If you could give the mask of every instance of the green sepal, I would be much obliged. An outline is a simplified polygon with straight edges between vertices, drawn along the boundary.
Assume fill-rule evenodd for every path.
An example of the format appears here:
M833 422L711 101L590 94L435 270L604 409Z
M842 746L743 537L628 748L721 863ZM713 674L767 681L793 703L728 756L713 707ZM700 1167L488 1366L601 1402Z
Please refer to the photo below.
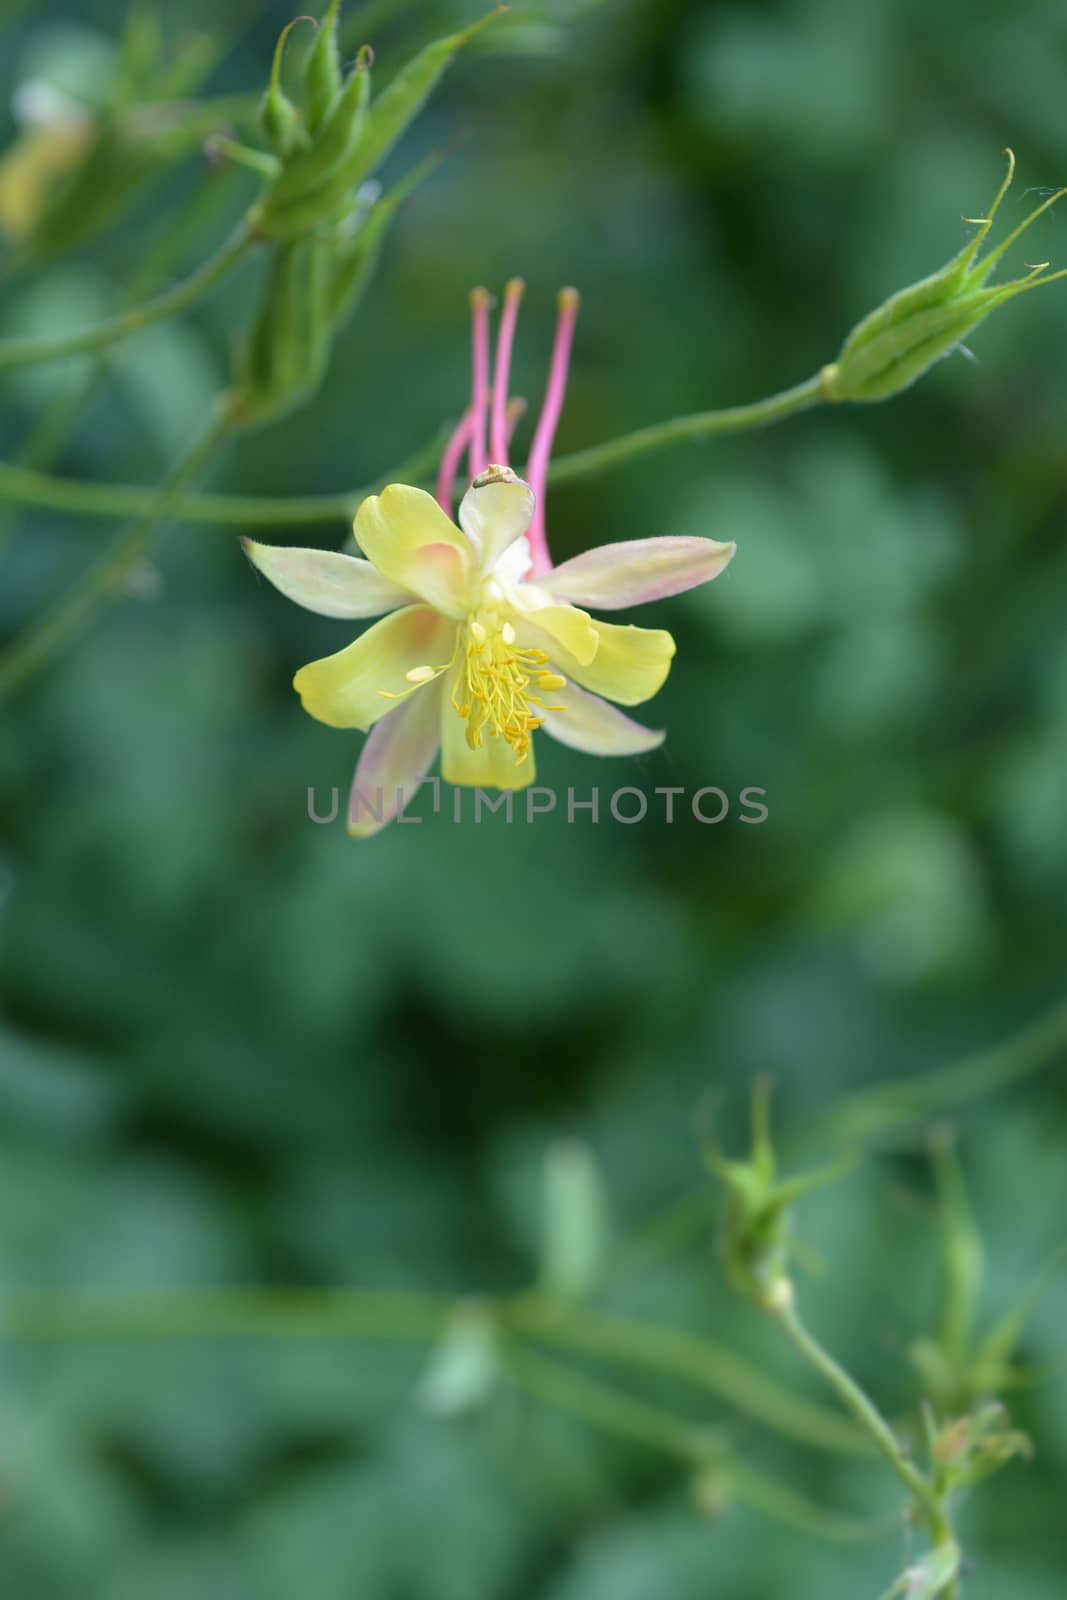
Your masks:
M307 134L302 124L300 113L281 86L281 70L288 35L299 22L314 19L298 17L286 25L279 36L275 49L269 83L260 103L258 114L260 127L275 153L284 159L307 143Z
M364 46L359 54L354 68L310 148L299 152L289 161L266 198L268 212L284 207L320 189L341 161L345 160L358 143L364 127L370 100L372 52Z
M304 111L308 133L313 137L329 115L341 90L342 70L337 38L338 15L340 0L330 0L328 10L321 20L318 32L304 63Z
M321 220L335 217L349 201L352 192L387 156L421 110L439 80L463 44L501 13L499 8L466 29L429 44L405 66L369 108L359 141L316 188L282 205L268 198L264 228L278 238L299 234Z

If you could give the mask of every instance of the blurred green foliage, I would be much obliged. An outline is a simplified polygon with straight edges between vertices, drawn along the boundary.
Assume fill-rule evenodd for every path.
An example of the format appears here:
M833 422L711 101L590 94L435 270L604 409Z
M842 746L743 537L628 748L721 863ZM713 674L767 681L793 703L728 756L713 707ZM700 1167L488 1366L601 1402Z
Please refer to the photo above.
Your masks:
M767 823L520 821L454 825L446 814L360 845L307 819L306 790L347 786L359 741L304 719L288 684L295 667L346 642L346 627L299 611L252 577L229 529L178 528L129 599L4 715L0 731L0 1309L29 1289L142 1291L248 1283L511 1292L538 1273L539 1175L546 1145L563 1136L592 1149L615 1245L701 1181L700 1140L741 1126L751 1075L773 1074L781 1125L798 1126L866 1084L919 1072L1011 1034L1061 997L1067 934L1067 649L1063 636L1067 292L1014 304L975 335L976 365L956 357L886 407L823 410L764 434L678 450L554 493L548 519L557 559L607 539L687 532L739 542L721 581L641 616L676 632L680 655L654 712L671 731L657 756L611 768L558 748L543 751L545 784L766 788ZM816 371L871 306L949 257L997 188L1005 143L1017 148L1021 179L1004 206L1012 224L1067 173L1063 8L1048 0L974 4L547 0L517 7L469 50L394 159L395 171L466 136L398 220L380 275L310 406L234 448L213 485L265 495L351 488L408 456L464 405L467 288L522 272L530 286L516 356L516 390L538 401L557 286L574 281L584 294L563 450L674 414L759 397ZM687 1600L879 1594L908 1559L902 1528L868 1549L827 1544L727 1502L712 1519L683 1467L522 1396L505 1374L480 1411L441 1418L418 1403L425 1344L294 1337L0 1343L0 1586L17 1600L292 1600ZM895 1415L915 1397L906 1347L936 1322L939 1243L929 1168L916 1141L896 1140L878 1159L804 1205L801 1229L819 1268L803 1288L810 1322ZM222 385L256 285L253 266L193 313L116 349L57 463L73 477L156 482ZM193 267L255 192L252 175L209 167L197 148L150 174L86 248L1 267L0 332L58 332L111 312L184 206L173 270ZM1009 1305L1064 1234L1066 1101L1061 1068L960 1116L962 1160L987 1258L985 1325ZM1067 1385L1054 1379L1007 1397L1037 1456L981 1491L963 1518L975 1599L1057 1600L1063 1590ZM608 1282L605 1307L713 1335L801 1394L809 1380L714 1268L708 1221L682 1249ZM876 1468L788 1444L709 1395L651 1374L621 1375L631 1392L726 1433L738 1452L824 1505L866 1517L892 1505ZM93 102L126 20L119 0L9 5L0 71L4 95L63 56L66 89ZM108 531L101 523L20 512L0 549L0 630L9 634L87 562ZM230 43L200 93L255 102L288 10L276 4L214 8L193 0L164 25ZM345 52L369 39L384 71L473 12L457 0L369 2L344 17ZM0 457L11 460L81 366L6 375ZM1021 1354L1036 1369L1062 1358L1067 1288L1055 1281L1038 1307ZM1034 229L1033 257L1067 265L1067 221L1055 210Z

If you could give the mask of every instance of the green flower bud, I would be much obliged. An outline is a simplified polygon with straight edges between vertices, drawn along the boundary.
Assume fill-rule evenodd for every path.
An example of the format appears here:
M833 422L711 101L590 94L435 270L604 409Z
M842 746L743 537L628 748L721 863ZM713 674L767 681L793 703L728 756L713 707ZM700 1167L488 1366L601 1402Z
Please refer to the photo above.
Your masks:
M281 70L288 33L301 21L308 21L317 26L314 19L308 16L302 16L292 20L282 31L276 45L269 84L260 103L258 116L261 128L276 154L285 158L307 143L307 134L301 123L300 112L281 87Z
M264 420L288 413L309 396L320 383L328 361L332 321L330 312L334 263L332 242L324 238L307 238L278 245L273 254L258 317L240 362L240 388L242 408L246 417Z
M994 287L986 282L1001 257L1032 223L1053 205L1067 190L1057 190L1032 212L999 246L980 259L976 259L1014 174L1014 155L1008 150L1008 172L986 217L963 219L979 228L974 238L938 272L897 293L859 323L846 340L836 362L822 369L823 392L833 401L872 402L882 400L907 388L937 361L957 349L965 337L997 307L1017 295L1065 276L1063 270L1047 274L1048 262L1030 266L1024 276Z
M341 62L337 40L337 23L340 0L332 0L322 21L313 45L306 59L304 71L304 100L306 123L309 134L313 136L329 114L341 89L342 77Z
M339 162L344 160L360 139L370 99L372 52L369 46L363 46L358 54L355 67L328 117L310 148L300 152L290 161L272 188L267 203L268 214L312 194L331 175ZM323 214L312 202L317 215Z
M721 1246L725 1271L733 1287L753 1300L763 1310L775 1310L788 1301L792 1293L789 1272L792 1238L792 1211L799 1198L840 1178L853 1164L852 1158L792 1178L780 1178L770 1127L770 1086L763 1081L756 1084L752 1102L752 1137L749 1156L742 1160L730 1160L714 1149L707 1155L710 1168L726 1190L726 1202L721 1223Z
M261 230L276 238L295 237L323 221L331 221L345 214L355 190L387 156L420 110L461 47L478 31L502 14L503 7L498 8L464 30L429 44L401 69L359 123L358 137L347 137L343 151L328 167L323 164L319 149L308 152L320 177L310 188L305 185L306 171L294 163L292 170L301 180L285 172L267 196ZM329 134L329 123L322 129L320 144Z

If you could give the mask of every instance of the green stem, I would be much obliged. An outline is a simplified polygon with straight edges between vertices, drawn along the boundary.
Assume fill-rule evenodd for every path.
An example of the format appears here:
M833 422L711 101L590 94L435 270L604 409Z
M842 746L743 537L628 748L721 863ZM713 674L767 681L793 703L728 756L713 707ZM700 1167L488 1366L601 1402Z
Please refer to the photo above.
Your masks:
M937 1544L951 1534L940 1498L932 1486L907 1458L892 1429L863 1390L850 1375L804 1326L797 1312L788 1280L782 1279L783 1293L769 1309L787 1337L807 1364L824 1379L867 1434L894 1472L926 1514Z
M183 488L199 474L233 426L228 412L223 404L193 444L166 477L148 510L128 527L74 585L0 656L0 700L4 699L30 675L48 662L60 649L85 618L102 602L120 590L124 580L151 547L162 522L166 519Z
M510 1301L502 1309L506 1327L555 1345L650 1371L703 1388L784 1435L823 1451L853 1455L866 1454L865 1442L852 1427L834 1413L786 1391L726 1347L689 1332L567 1304L534 1294Z
M1019 1033L1001 1043L950 1064L916 1076L873 1085L840 1103L810 1131L818 1134L820 1140L859 1142L920 1123L931 1115L940 1114L1001 1091L1044 1069L1067 1051L1067 1003L1061 1002Z
M445 438L441 433L392 471L362 487L337 493L298 497L281 497L208 494L180 495L172 508L175 520L191 523L244 527L288 527L351 522L360 501L389 482L406 482L425 476L439 456ZM0 463L0 499L43 509L110 519L145 515L155 503L156 489L130 485L110 485L58 477L8 463Z
M5 1296L0 1306L0 1343L9 1339L311 1337L352 1336L431 1340L445 1328L455 1306L455 1296L351 1289L274 1290L249 1288L201 1290L143 1295L119 1292L103 1294L34 1293ZM529 1337L557 1348L580 1351L705 1390L734 1409L755 1418L782 1435L823 1450L853 1455L866 1453L863 1437L835 1414L790 1394L731 1352L691 1334L530 1296L486 1302L499 1318L503 1332Z
M254 243L253 228L248 218L244 218L227 241L200 267L172 288L139 306L114 316L80 332L55 338L29 337L0 340L0 370L61 359L104 349L152 324L165 320L197 301L228 274Z
M614 467L675 444L696 441L722 434L739 432L775 423L828 400L820 373L790 389L753 403L683 416L639 429L602 444L557 459L548 473L548 483L555 485L571 482Z
M580 1418L584 1422L651 1449L658 1450L693 1468L720 1468L726 1483L740 1500L795 1529L841 1543L861 1543L888 1531L885 1522L863 1522L827 1511L778 1480L744 1463L726 1449L724 1440L712 1429L692 1426L663 1409L509 1341L500 1353L505 1370L517 1386L535 1399Z
M677 442L748 429L781 420L824 399L817 378L759 403L673 419L557 460L550 472L551 483L570 482ZM183 497L178 513L184 522L248 526L304 526L350 519L365 491L353 490L336 494L285 498L225 495ZM108 518L140 513L150 501L153 491L126 485L110 485L55 477L0 463L0 498L40 507ZM417 476L424 476L427 468L420 464Z
M350 519L365 490L354 490L336 494L283 498L218 494L185 495L179 498L174 507L175 517L183 522L229 526L306 526ZM107 519L143 515L156 499L156 489L132 485L112 485L59 477L7 463L0 463L0 498L38 508Z

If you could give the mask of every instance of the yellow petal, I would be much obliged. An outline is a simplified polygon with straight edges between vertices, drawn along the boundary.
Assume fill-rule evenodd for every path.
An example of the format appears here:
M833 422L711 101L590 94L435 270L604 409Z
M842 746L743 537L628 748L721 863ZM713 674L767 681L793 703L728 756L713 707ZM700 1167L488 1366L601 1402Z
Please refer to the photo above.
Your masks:
M452 706L447 692L443 699L442 724L442 776L447 783L458 786L507 789L521 789L532 783L535 775L535 765L532 750L520 765L516 765L515 753L502 737L484 732L481 749L472 750L466 742L467 722Z
M592 662L597 653L599 641L599 624L594 623L587 613L569 605L548 605L534 610L523 610L515 612L515 622L519 633L524 639L530 626L547 636L552 643L546 644L543 638L536 640L538 647L546 649L555 661L559 647L572 659L584 665ZM519 586L514 592L521 599L524 586Z
M420 665L442 666L452 658L456 628L428 606L413 606L391 613L362 634L354 643L337 653L304 666L294 675L294 686L309 714L332 727L368 729L399 702L386 696L409 691L416 694L426 693L425 685L412 690L405 674Z
M675 650L674 640L667 631L609 624L597 620L594 625L598 638L598 646L592 662L584 663L557 642L550 649L553 666L566 676L596 694L624 705L639 704L654 695L666 679ZM560 691L560 700L565 700L565 691Z
M388 580L419 596L445 614L457 618L464 612L464 601L472 568L472 548L466 535L452 523L429 492L396 483L385 488L380 495L367 497L358 508L353 527L356 542L370 561Z

